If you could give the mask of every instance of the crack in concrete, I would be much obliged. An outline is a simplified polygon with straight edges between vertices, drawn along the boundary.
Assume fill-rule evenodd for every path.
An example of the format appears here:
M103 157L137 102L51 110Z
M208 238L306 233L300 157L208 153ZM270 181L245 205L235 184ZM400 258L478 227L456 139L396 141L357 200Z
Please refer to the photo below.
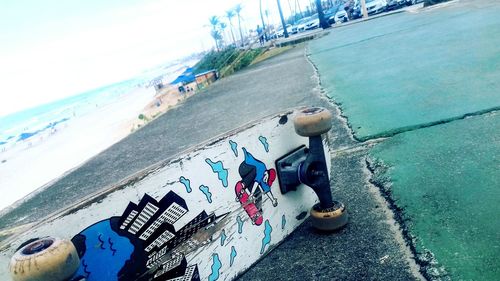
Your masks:
M318 86L317 87L319 93L318 96L332 105L332 109L333 109L336 116L338 116L342 124L346 127L349 134L349 139L359 142L359 140L355 138L354 132L348 121L348 118L343 113L339 104L332 98L327 95L326 89L322 86L321 77L318 67L313 63L310 57L310 53L307 46L305 49L305 58L309 63L312 67L314 71L314 77Z
M369 190L372 194L377 202L383 206L387 220L387 223L394 234L395 238L401 249L410 260L409 264L411 272L420 280L430 280L422 272L422 264L417 260L418 255L414 250L413 241L409 243L409 232L404 223L402 216L398 211L398 207L394 205L394 201L392 198L388 197L382 192L380 187L373 183L373 179L374 175L368 164L368 158L365 156L364 175L366 176L366 180L369 184Z
M368 182L377 189L384 202L386 207L392 215L387 218L395 222L392 229L398 242L398 234L405 243L401 246L404 252L409 253L409 262L412 272L416 278L423 280L436 280L440 279L448 280L450 277L446 271L437 261L431 251L418 252L416 248L416 238L410 232L408 225L409 220L406 218L404 209L398 206L392 196L390 189L390 179L380 179L381 171L384 168L367 157L365 158L367 173L369 173ZM307 59L313 67L318 81L320 92L327 101L333 105L334 109L338 111L338 115L341 119L354 140L360 143L351 146L345 147L331 151L332 157L338 157L343 155L350 154L369 149L375 145L391 137L404 133L418 130L462 120L478 116L490 114L500 111L500 106L463 114L458 116L412 126L402 127L366 137L360 137L356 136L347 116L343 113L341 104L337 103L334 99L326 95L326 90L322 86L319 71L308 55ZM378 195L374 194L376 199Z
M500 106L497 106L478 111L463 114L458 116L442 119L436 121L409 126L402 127L383 132L369 136L365 137L358 137L354 135L355 139L361 142L366 142L364 141L380 138L387 138L392 137L399 134L413 131L421 129L449 123L456 121L463 120L471 117L484 115L500 111Z
M332 157L339 157L345 155L353 154L362 151L367 150L379 143L385 140L385 138L378 138L380 139L375 139L360 143L350 146L344 147L338 148L340 149L331 150L330 153Z
M388 216L388 220L395 222L391 228L394 233L397 243L404 242L401 246L404 252L408 254L410 268L415 277L421 280L434 280L441 279L448 280L450 276L442 266L440 267L432 252L428 250L419 253L416 247L416 238L410 232L408 225L409 220L406 218L404 208L398 206L392 196L390 189L390 179L380 180L382 166L374 163L373 160L366 157L365 164L367 171L369 184L377 189L385 204L384 205L392 216ZM370 136L361 138L356 136L347 116L342 112L342 106L326 94L326 89L322 88L321 78L318 68L312 61L309 54L305 54L307 59L314 69L315 77L319 86L315 90L319 93L321 98L327 100L338 113L337 115L345 126L353 139L358 143L354 145L345 147L331 151L332 157L338 157L343 155L355 153L363 150L367 150L386 139L397 135L403 133L449 123L473 117L494 113L500 110L500 105L486 109L468 113L453 117L416 125L398 128ZM399 234L401 238L402 242L398 240ZM375 193L375 199L379 199Z
M443 267L439 265L432 252L427 249L420 253L416 248L416 238L410 232L408 225L409 219L406 218L404 208L398 206L392 196L390 189L390 179L376 178L380 177L382 166L374 163L373 160L366 157L365 164L367 171L369 184L377 189L385 204L384 205L392 216L388 216L388 220L394 222L392 230L395 234L396 241L403 242L402 248L404 252L408 254L410 268L415 277L422 280L434 280L441 279L448 280L450 276ZM356 136L347 116L343 113L341 104L337 103L333 98L327 96L326 89L322 88L321 77L317 67L310 58L310 54L306 54L306 58L313 67L318 85L314 90L324 99L330 103L353 139L359 143L331 151L332 157L338 157L343 155L355 153L363 150L367 150L388 138L404 133L462 120L473 117L494 113L500 110L500 105L486 109L468 113L453 117L416 125L398 128L388 131L362 138ZM398 241L399 234L400 236L402 241Z
M438 263L434 257L433 253L428 250L422 253L416 249L416 238L411 234L408 225L409 219L405 217L405 212L404 208L398 206L392 195L390 187L391 183L390 179L383 176L388 168L380 162L374 160L367 157L365 159L366 167L370 174L369 180L370 184L377 188L384 199L388 207L393 214L393 218L399 226L401 235L413 257L414 261L420 269L419 272L425 280L441 280L445 277L446 281L449 277L445 270L437 267Z
M380 202L383 207L383 211L386 215L387 221L397 243L406 257L412 274L419 280L431 280L427 270L428 263L420 259L415 247L414 241L411 236L405 223L404 215L404 210L396 205L394 201L386 191L386 190L375 184L373 180L374 174L369 165L366 157L365 160L365 169L364 173L367 177L368 187L373 196L376 201ZM364 140L360 140L354 136L354 131L348 122L348 118L343 113L339 104L326 94L326 89L322 86L320 73L317 67L312 61L306 48L306 60L310 63L314 70L314 78L316 78L318 85L315 89L315 92L319 92L320 97L324 99L331 104L333 108L339 114L336 114L349 133L349 137L356 142L356 144L330 151L332 158L367 150L386 139L386 137L372 138Z

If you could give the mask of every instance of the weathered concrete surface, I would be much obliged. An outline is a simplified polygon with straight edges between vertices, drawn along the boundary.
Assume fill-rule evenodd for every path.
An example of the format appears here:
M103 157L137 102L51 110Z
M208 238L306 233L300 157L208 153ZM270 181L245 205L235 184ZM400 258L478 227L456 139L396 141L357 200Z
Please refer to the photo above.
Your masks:
M333 131L330 135L332 150L344 149L357 145L352 138L344 121L340 118L338 112L319 90L319 83L313 67L307 60L303 46L299 46L287 52L216 83L207 90L195 96L94 158L27 202L14 213L9 214L0 220L3 226L36 220L64 205L77 201L82 196L98 190L152 164L170 157L181 151L240 125L287 108L305 105L314 105L327 107L335 112ZM336 153L332 163L334 194L349 207L350 223L341 231L329 236L312 231L309 220L267 257L242 276L242 280L365 280L369 279L392 280L410 280L415 279L408 265L410 259L398 239L397 231L388 223L387 210L384 202L380 200L368 182L364 166L365 149Z
M500 16L500 2L482 1L460 1L446 6L426 8L413 13L402 13L332 30L329 35L313 41L309 44L312 60L319 69L324 87L328 90L328 94L340 104L357 138L363 140L382 136L386 137L398 133L459 119L463 117L500 109L500 55Z
M371 155L386 165L371 165L378 175L374 182L382 189L404 230L405 235L417 257L425 277L432 280L500 280L499 246L500 240L500 225L490 219L497 213L500 190L500 180L498 156L500 151L498 113L500 106L500 2L489 0L462 0L382 18L334 30L329 35L309 43L312 61L318 68L323 86L341 107L358 139L390 137L372 151Z
M402 241L401 235L395 235L391 230L392 220L383 200L377 200L377 189L369 184L368 179L369 174L365 172L365 157L367 149L355 152L349 152L332 158L332 191L335 199L345 203L349 213L349 222L346 227L334 234L320 233L312 229L310 220L306 221L277 248L240 278L240 280L356 280L419 280L412 273L409 262L409 256L396 240Z
M423 265L425 274L432 280L498 280L500 276L500 247L496 247L500 241L500 220L492 219L500 213L499 199L500 195L500 112L494 112L404 133L389 138L370 150L370 169L376 173L372 181L390 196L394 208L398 209L406 229L414 239L412 243L419 263Z

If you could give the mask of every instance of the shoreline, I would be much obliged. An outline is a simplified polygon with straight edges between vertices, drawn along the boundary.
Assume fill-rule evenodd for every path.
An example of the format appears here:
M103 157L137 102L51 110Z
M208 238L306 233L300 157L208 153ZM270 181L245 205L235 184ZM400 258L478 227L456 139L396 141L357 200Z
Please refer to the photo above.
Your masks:
M0 152L0 186L9 185L16 188L9 188L10 193L5 197L0 199L0 219L14 213L32 199L40 196L52 186L59 184L71 186L75 183L60 183L60 181L85 165L103 152L133 133L144 127L150 122L171 110L177 108L178 104L195 95L201 89L192 89L181 93L176 86L168 82L185 72L186 68L199 62L199 59L194 59L177 66L173 71L165 73L152 80L147 84L137 84L134 89L121 94L119 99L103 105L95 111L89 112L82 115L76 115L62 123L58 122L46 139L42 135L39 142L31 142L27 145L23 143L21 149L17 144L13 146L16 150L10 149ZM18 182L12 178L17 178L21 169L29 171L29 175L21 178L21 183L17 186ZM33 221L28 216L21 216L16 219L15 225L25 225L24 220ZM278 48L282 51L275 52L260 59L265 60L291 48ZM132 92L149 92L140 99L136 95L135 99L130 97ZM152 82L164 84L163 88L158 89L153 86ZM70 196L59 192L54 199ZM24 158L29 167L22 166L20 158ZM4 224L0 231L10 229L9 224ZM75 133L75 127L86 129L82 132ZM8 177L1 177L5 170L8 170ZM82 138L87 141L84 145L78 137ZM127 109L120 112L119 105ZM71 155L71 159L66 159L65 155ZM100 181L91 177L90 181ZM57 152L56 156L48 152ZM51 160L39 160L44 157ZM44 204L53 204L45 200ZM55 164L47 167L46 163ZM43 205L35 207L44 209ZM122 115L116 117L117 112ZM73 147L75 142L78 147ZM174 67L168 67L171 71ZM46 131L40 131L41 135ZM54 139L60 139L56 143ZM14 158L8 158L15 154ZM12 162L17 159L17 163ZM35 139L30 137L31 141Z
M43 191L54 182L129 135L138 129L167 111L181 101L192 95L180 95L172 86L159 93L155 93L154 88L137 88L125 94L116 101L98 108L94 111L71 119L55 125L51 130L42 131L26 140L0 152L0 185L6 190L0 200L0 216L9 212L33 196ZM144 120L139 120L139 115L146 116Z
M143 109L136 118L127 124L127 129L128 127L130 133L132 133L149 123L163 114L186 99L194 95L197 91L192 91L188 93L181 94L174 86L169 86L162 89L154 95L152 99Z

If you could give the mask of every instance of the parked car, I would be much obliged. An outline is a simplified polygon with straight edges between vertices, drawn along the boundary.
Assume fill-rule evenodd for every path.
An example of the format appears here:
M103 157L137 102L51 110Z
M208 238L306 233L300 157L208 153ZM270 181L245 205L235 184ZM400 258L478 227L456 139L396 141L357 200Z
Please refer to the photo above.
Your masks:
M340 23L347 22L349 19L348 13L346 11L343 6L342 6L335 15L334 19L335 21L335 23Z
M310 17L305 17L307 18L303 18L298 21L293 25L291 30L291 34L295 34L299 32L305 31L305 26L307 22L311 20Z
M362 18L363 14L362 15L361 5L359 1L357 0L355 0L355 3L354 3L351 15L351 19L355 19Z
M276 32L272 35L272 38L277 39L275 38L283 37L284 35L284 30L281 26L280 28L278 28ZM287 31L290 35L291 31L292 25L288 24L286 25Z
M383 12L387 10L387 0L366 0L366 8L369 15L371 14L375 14Z
M324 15L325 13L325 18L328 22L329 24L333 24L339 22L338 20L342 20L340 22L343 22L345 16L348 20L349 15L348 14L345 10L345 6L342 4L331 7L331 8L325 10Z
M318 28L320 23L319 20L318 14L314 14L316 15L311 16L309 21L305 23L305 30L312 30Z
M335 14L334 7L332 7L328 9L323 11L324 15L325 13L325 18L328 23L331 24L335 21Z
M298 32L302 32L305 31L306 25L312 18L313 17L306 17L298 21L297 26Z
M423 2L425 0L406 0L406 4L408 5L412 5Z
M334 23L334 19L336 11L335 7L332 7L324 11L324 16L326 20L329 24L333 24Z
M405 6L407 4L407 0L387 0L387 10L392 10L400 8L403 6Z

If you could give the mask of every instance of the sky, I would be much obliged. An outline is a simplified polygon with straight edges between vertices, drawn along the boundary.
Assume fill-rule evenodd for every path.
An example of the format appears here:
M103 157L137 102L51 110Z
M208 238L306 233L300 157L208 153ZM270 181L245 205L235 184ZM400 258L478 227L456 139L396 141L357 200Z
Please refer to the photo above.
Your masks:
M239 3L243 5L242 16L244 29L253 29L260 23L259 4L258 0L95 0L0 0L0 117L5 115L131 78L147 69L194 53L213 48L214 44L209 34L209 18L214 15L224 18L225 12ZM262 0L264 10L269 10L269 21L277 23L279 20L275 0ZM287 0L281 0L285 16L291 14ZM301 0L303 7L311 1ZM233 18L233 25L238 22Z

